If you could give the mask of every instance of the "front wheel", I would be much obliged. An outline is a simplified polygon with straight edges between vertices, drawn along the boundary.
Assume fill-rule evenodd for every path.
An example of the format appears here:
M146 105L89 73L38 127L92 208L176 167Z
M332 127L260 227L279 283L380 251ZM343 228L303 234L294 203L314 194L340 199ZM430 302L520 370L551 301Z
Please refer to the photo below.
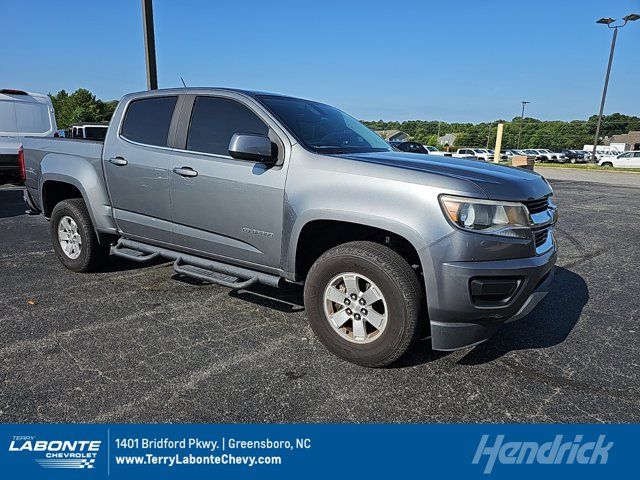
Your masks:
M86 205L82 199L70 199L59 202L53 209L51 216L51 234L54 250L58 258L65 267L75 272L86 272L95 270L105 263L109 253L109 245L98 241Z
M346 360L363 366L378 367L389 365L405 354L419 335L418 325L424 300L421 285L416 274L409 264L399 254L384 246L376 243L359 241L340 245L326 252L316 260L310 270L305 283L304 294L305 306L312 329L326 347L334 354Z
M614 166L613 165L611 162L604 162L600 165L603 167L609 168Z

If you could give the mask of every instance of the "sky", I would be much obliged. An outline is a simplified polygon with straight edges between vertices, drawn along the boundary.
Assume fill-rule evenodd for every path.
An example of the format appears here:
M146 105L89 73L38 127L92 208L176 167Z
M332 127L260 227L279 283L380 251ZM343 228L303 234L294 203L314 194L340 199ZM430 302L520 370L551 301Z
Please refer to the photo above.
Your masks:
M438 120L450 122L479 122L518 117L522 100L530 101L526 116L552 120L584 119L598 111L613 30L594 22L604 16L620 18L630 13L640 13L640 0L499 0L417 1L339 0L304 1L154 0L154 9L159 88L181 86L180 75L189 86L217 86L252 89L287 94L332 104L363 120ZM0 31L4 40L0 65L0 88L16 88L43 93L87 88L104 100L118 99L129 92L147 89L140 0L80 1L59 2L18 0L0 0ZM640 20L619 30L605 113L640 114Z

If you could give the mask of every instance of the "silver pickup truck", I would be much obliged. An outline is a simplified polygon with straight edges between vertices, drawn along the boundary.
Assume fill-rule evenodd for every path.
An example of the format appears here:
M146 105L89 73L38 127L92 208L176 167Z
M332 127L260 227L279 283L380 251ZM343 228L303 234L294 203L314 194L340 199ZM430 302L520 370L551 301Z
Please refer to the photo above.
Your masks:
M50 219L53 247L62 264L72 271L85 272L99 268L112 254L141 263L158 257L173 260L176 273L236 289L260 283L276 287L285 282L304 283L305 307L312 329L328 349L344 359L366 366L386 366L402 356L422 332L429 332L434 350L453 350L485 342L502 324L525 316L550 289L556 252L553 230L557 215L550 186L540 175L519 169L455 158L397 152L358 121L334 107L306 100L258 92L210 88L185 88L136 93L125 96L116 109L103 142L62 139L25 138L23 160L26 173L25 199L31 211Z

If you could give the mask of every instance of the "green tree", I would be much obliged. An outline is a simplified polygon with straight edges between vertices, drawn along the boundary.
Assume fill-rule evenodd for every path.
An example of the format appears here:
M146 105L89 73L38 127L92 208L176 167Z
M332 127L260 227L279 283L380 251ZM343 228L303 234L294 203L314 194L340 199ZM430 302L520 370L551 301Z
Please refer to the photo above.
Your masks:
M504 121L504 128L502 148L543 148L574 148L581 149L584 145L593 143L596 128L597 116L593 116L586 120L558 121L543 121L533 118L527 117L522 120L518 116L509 121ZM422 120L412 120L403 122L378 120L371 122L364 121L365 125L375 130L383 130L394 129L406 132L415 140L424 144L433 144L433 137L439 131L441 135L448 133L456 133L455 147L485 147L488 139L490 148L494 147L497 121L474 124L468 123L451 123ZM601 137L624 133L633 130L640 130L640 117L616 113L602 117Z
M103 101L99 99L87 89L81 88L69 95L64 89L55 94L49 94L55 111L58 128L65 129L74 123L87 122L98 122L109 121L117 105L118 101Z

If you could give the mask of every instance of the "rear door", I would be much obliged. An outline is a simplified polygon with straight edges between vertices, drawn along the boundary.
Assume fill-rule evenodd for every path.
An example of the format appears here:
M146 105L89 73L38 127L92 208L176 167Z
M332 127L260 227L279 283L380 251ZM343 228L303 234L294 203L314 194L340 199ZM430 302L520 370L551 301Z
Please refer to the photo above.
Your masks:
M184 124L183 139L178 132L169 170L174 243L187 250L212 257L229 258L246 263L278 268L280 264L282 235L284 191L286 176L286 166L283 136L273 129L278 127L256 104L231 92L220 94L191 96L185 103L183 119ZM234 159L228 153L229 142L235 133L248 133L268 135L277 146L280 165L268 167L259 162Z
M168 146L175 114L177 120L178 95L146 97L130 101L126 107L121 125L113 125L114 130L118 128L117 135L110 136L105 143L105 149L103 155L103 164L115 222L125 236L170 244L172 237L170 200L169 195L169 167L171 150Z
M611 160L615 167L623 168L626 167L630 167L632 162L633 158L632 159L633 152L627 152L615 157L610 157L610 159L605 159L605 161Z
M631 152L632 156L630 159L630 166L634 168L639 168L640 166L640 151L634 151L636 152Z

